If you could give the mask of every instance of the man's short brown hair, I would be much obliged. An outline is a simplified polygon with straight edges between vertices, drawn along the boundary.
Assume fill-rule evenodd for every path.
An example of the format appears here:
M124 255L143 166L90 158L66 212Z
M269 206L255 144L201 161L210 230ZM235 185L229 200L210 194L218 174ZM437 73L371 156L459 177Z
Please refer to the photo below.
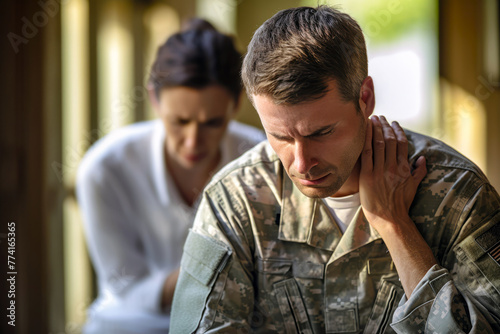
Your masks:
M368 69L365 40L361 29L355 20L348 15L328 6L320 6L316 8L302 7L282 10L266 21L255 33L248 47L248 51L243 61L242 78L250 98L254 95L265 95L271 97L275 103L295 104L320 98L326 94L329 80L335 80L342 98L347 102L352 101L358 109L359 92L363 81L368 74Z

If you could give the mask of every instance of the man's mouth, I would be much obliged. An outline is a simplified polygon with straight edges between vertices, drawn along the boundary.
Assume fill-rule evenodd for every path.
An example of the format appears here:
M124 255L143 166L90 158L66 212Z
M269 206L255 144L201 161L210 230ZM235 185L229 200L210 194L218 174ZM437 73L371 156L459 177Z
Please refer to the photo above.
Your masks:
M206 155L206 153L199 153L197 154L187 154L184 156L187 161L194 162L198 162L204 159Z
M316 186L322 184L327 178L330 174L325 175L325 176L313 179L309 179L297 178L300 184L304 186Z

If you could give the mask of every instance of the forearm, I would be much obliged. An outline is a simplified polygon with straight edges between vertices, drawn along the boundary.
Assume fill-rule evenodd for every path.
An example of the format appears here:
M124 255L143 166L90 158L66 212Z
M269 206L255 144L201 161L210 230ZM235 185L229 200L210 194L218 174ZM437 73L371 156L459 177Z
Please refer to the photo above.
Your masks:
M177 269L169 275L166 279L163 288L162 292L161 305L162 309L168 308L171 306L176 285L180 269Z
M407 298L409 298L417 285L431 267L437 263L431 250L417 229L413 221L408 217L401 221L392 223L387 221L378 231L381 235L387 247L395 265Z

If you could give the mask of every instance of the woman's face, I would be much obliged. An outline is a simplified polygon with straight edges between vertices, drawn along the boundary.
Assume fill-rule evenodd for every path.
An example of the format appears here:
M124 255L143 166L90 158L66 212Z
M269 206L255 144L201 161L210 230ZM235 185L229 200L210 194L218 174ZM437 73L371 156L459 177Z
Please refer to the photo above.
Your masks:
M217 85L212 85L201 89L197 89L183 86L161 89L157 107L157 112L165 127L166 133L166 151L168 160L187 170L209 168L218 162L219 154L219 147L229 121L235 113L236 107L234 99L224 87Z

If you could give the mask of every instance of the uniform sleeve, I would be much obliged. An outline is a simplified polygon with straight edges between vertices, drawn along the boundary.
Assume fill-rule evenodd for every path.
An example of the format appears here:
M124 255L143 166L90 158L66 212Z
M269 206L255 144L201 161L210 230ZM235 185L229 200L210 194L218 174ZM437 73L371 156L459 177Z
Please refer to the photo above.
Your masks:
M205 193L196 216L194 226L189 235L184 247L180 274L175 293L172 310L170 331L174 334L199 333L251 333L251 321L254 304L254 292L249 265L245 260L250 251L241 231L237 216L228 209L222 209L208 197Z
M499 257L500 247L500 202L497 192L488 184L480 187L478 191L470 198L461 214L456 217L462 223L461 231L451 247L451 251L442 262L442 266L436 265L429 270L416 287L409 299L404 296L394 314L392 328L398 333L500 333L500 261Z
M123 305L136 309L141 309L154 312L160 312L161 304L161 295L164 282L169 273L160 271L152 272L148 268L147 263L139 242L136 227L140 222L132 222L133 216L128 212L127 200L114 175L103 167L91 166L87 163L83 163L78 172L77 185L77 196L83 218L86 241L92 261L98 277L100 288L105 292L107 302L113 303L118 302Z

